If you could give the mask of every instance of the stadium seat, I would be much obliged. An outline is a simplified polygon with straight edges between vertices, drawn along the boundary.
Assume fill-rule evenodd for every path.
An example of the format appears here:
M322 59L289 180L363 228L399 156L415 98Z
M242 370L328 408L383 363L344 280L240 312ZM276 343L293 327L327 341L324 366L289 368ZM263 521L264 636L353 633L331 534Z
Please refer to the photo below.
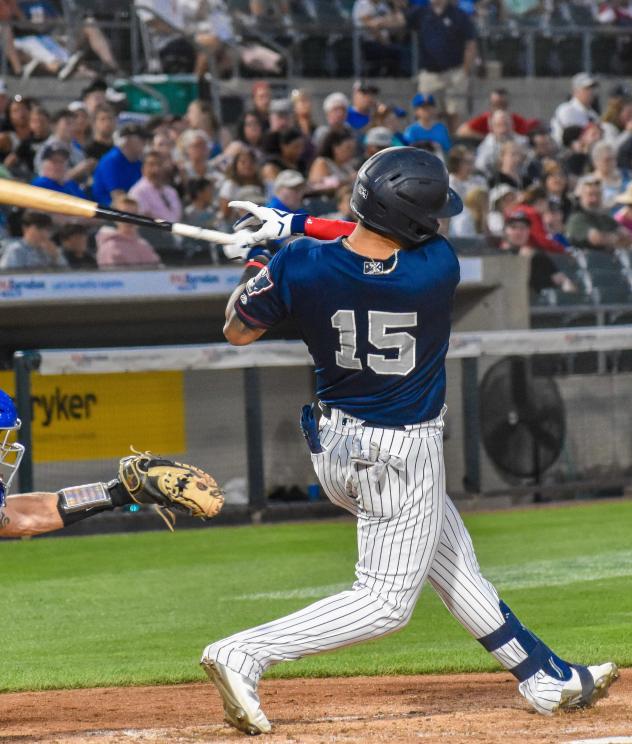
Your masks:
M589 249L583 252L586 262L586 267L589 271L596 270L610 271L615 274L620 274L620 267L618 262L613 255L607 252L598 250L591 250Z
M593 269L589 272L592 283L592 299L595 304L613 304L630 303L632 299L630 285L626 277L620 272L616 270Z

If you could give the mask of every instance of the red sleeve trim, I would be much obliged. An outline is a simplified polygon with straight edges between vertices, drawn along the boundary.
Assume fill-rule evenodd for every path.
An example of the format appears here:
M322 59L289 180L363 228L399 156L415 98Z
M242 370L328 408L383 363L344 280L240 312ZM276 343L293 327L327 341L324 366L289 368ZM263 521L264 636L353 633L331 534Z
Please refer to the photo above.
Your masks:
M340 220L330 220L319 218L309 217L306 221L304 235L323 240L331 240L350 235L356 227L356 223Z
M238 299L235 303L234 308L237 314L241 320L247 327L255 329L262 329L267 330L270 326L263 323L257 319L247 313L243 309L240 304Z

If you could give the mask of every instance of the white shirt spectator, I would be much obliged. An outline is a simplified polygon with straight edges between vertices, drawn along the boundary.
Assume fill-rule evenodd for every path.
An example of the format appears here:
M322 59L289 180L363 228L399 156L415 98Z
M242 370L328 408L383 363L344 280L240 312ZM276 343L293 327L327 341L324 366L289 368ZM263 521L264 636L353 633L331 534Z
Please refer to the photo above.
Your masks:
M593 109L586 106L577 99L573 97L571 100L563 103L558 106L551 121L551 129L554 137L560 144L562 141L562 135L565 128L572 126L578 126L583 127L592 122L599 122L599 115Z

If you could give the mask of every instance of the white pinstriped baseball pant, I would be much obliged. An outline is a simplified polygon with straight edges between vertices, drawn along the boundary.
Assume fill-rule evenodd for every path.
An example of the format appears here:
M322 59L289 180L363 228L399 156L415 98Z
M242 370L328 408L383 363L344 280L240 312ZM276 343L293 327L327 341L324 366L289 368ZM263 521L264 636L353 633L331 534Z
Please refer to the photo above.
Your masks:
M322 453L311 455L316 473L329 499L357 516L358 557L354 587L321 600L287 616L238 633L206 647L204 657L211 658L256 681L273 664L358 643L401 629L409 620L426 578L441 598L448 610L477 639L497 630L504 622L495 588L481 575L470 537L457 510L446 494L443 452L443 416L426 423L405 427L405 431L365 426L360 421L334 408L329 419L321 419ZM512 668L527 657L517 641L511 641L492 653L505 668Z

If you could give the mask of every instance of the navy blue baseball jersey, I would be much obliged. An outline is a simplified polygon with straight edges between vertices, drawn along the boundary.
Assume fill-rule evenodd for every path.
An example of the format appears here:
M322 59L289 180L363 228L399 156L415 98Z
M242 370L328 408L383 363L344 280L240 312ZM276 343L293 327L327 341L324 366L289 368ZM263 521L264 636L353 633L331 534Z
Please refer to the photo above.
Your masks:
M373 261L346 248L344 239L329 241L301 238L284 247L258 275L250 280L236 302L235 309L243 323L252 328L269 328L290 315L297 324L315 362L318 398L325 403L358 418L380 425L416 424L439 416L445 397L445 357L448 349L453 295L459 280L459 262L449 242L439 235L412 250L401 250L385 261Z

